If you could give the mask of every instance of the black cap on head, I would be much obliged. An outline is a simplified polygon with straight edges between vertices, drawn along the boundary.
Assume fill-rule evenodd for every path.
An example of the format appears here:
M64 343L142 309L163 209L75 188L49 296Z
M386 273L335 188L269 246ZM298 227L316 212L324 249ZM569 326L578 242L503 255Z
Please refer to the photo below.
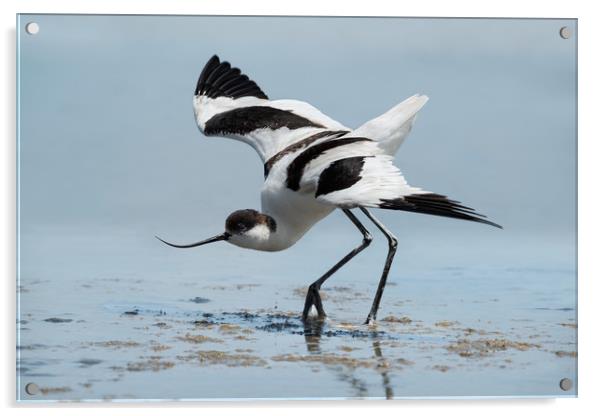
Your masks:
M231 234L242 234L256 226L262 224L267 225L273 233L276 229L276 223L274 219L269 216L252 209L245 209L243 210L238 210L229 215L226 221L225 227L227 232Z

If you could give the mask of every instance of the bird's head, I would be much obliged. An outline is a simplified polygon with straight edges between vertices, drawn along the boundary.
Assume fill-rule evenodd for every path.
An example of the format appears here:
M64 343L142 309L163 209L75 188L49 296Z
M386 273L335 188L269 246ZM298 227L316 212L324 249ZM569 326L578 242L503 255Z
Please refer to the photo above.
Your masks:
M253 209L245 209L243 210L238 210L232 213L227 217L225 225L226 232L229 236L227 241L235 245L246 248L259 248L270 240L270 235L276 231L276 222L271 216L263 214Z
M180 248L191 248L219 241L226 241L232 244L240 247L261 250L266 250L269 243L270 237L276 230L276 222L271 216L264 214L252 209L236 210L228 216L225 223L225 232L216 236L194 243L183 245L172 244L158 237L156 238L164 243L173 247Z

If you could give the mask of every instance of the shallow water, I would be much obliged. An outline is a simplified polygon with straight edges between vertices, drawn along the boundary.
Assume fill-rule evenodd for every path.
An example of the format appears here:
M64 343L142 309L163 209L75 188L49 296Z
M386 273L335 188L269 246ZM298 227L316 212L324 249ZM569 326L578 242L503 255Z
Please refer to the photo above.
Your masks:
M95 233L93 237L73 233L40 232L22 235L19 296L18 393L20 400L221 399L234 398L397 398L421 396L555 396L576 394L576 332L575 270L560 264L543 267L519 262L510 266L488 259L488 265L447 253L427 261L403 242L385 293L377 324L361 325L370 306L385 252L383 243L374 244L372 253L345 267L323 286L322 295L328 318L323 322L313 319L305 326L299 319L306 287L346 249L333 234L330 249L305 247L314 260L305 264L295 253L269 255L234 248L225 244L198 251L173 250L156 243L144 233ZM568 392L559 389L559 381L567 376L575 384ZM41 390L35 395L25 394L25 384L34 382Z

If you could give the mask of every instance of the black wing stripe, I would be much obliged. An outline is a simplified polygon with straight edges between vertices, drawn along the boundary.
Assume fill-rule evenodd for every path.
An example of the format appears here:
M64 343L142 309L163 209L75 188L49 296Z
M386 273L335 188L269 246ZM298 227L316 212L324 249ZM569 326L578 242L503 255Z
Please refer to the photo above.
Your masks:
M250 106L235 109L216 114L207 121L203 132L207 135L225 135L229 134L244 135L256 130L265 128L275 130L286 127L292 130L305 127L324 128L324 126L313 122L290 111L278 109L268 106Z
M340 159L333 162L320 174L318 184L315 195L316 198L321 195L325 195L329 193L349 188L358 182L362 179L361 173L364 165L365 159L372 156L358 156L348 158Z
M267 95L252 81L237 68L232 68L228 61L220 62L219 58L215 54L206 64L199 77L195 91L195 95L200 96L206 96L211 98L224 97L228 97L234 99L249 96L264 99L268 99Z
M381 199L380 208L386 209L399 210L453 218L482 223L490 225L498 228L502 228L501 226L485 219L484 215L473 212L471 208L461 205L456 201L449 200L445 196L428 192L427 194L415 194L393 199Z
M271 157L264 165L264 177L267 177L272 167L281 159L288 154L295 152L310 145L316 141L323 138L332 136L334 138L338 138L350 132L347 130L340 130L336 131L326 130L313 134L306 138L293 143Z
M351 137L349 138L344 138L322 142L309 147L297 156L289 165L287 169L287 176L286 183L288 188L294 191L298 191L300 188L300 183L306 166L313 160L317 158L325 152L334 148L362 141L373 141L369 139L361 137Z

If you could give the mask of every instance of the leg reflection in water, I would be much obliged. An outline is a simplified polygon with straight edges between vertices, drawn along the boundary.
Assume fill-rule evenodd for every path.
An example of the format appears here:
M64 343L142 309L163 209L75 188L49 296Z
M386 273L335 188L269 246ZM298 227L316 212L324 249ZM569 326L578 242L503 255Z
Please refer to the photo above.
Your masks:
M383 357L382 352L380 345L380 342L375 333L372 344L375 356L379 362L377 368L380 373L382 377L382 381L385 391L385 395L386 399L393 399L394 397L393 389L392 389L388 372L389 364L387 360Z
M373 368L381 375L383 389L386 399L394 399L394 394L389 375L390 364L383 355L378 331L370 330L369 336L372 340L372 348L374 360L374 364ZM355 375L357 368L351 365L331 364L324 362L326 368L333 370L337 373L337 377L342 381L348 383L354 392L354 397L366 397L370 395L367 382ZM322 354L320 342L326 325L326 320L318 318L309 318L304 323L304 333L305 341L308 353L318 355Z
M308 352L317 354L321 353L320 346L320 340L323 330L325 323L325 319L321 318L309 318L304 321L304 335L307 348Z

